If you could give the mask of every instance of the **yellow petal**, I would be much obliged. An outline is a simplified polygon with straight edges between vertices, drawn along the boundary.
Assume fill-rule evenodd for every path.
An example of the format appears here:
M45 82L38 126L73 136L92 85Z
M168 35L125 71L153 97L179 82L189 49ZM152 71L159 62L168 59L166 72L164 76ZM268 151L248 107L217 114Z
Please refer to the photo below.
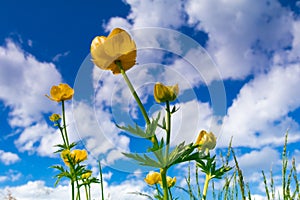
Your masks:
M160 103L168 101L174 101L176 99L179 92L179 89L178 84L177 84L173 86L166 86L161 83L156 83L154 87L154 97L156 101L156 102Z
M135 65L136 59L136 47L135 43L127 32L119 28L116 28L111 32L107 38L103 36L98 36L93 39L91 46L91 51L92 59L95 65L102 69L107 70L111 70L115 74L120 73L120 69L115 63L117 61L121 62L122 66L125 71L129 69Z

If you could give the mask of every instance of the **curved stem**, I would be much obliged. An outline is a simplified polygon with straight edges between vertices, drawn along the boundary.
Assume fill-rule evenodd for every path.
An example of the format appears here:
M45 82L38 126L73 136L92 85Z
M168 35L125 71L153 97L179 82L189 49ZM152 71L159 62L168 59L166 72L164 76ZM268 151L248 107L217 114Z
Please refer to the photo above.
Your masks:
M169 101L166 101L166 115L167 113L166 122L166 132L167 136L166 141L166 162L168 165L168 160L169 150L170 144L171 128L171 116L170 105Z
M60 125L61 124L58 124L61 135L65 146L67 147L67 144L64 136L63 129Z
M202 200L206 200L207 191L209 183L211 176L210 178L210 174L206 174L206 177L203 190Z
M65 135L67 149L69 149L69 144L67 130L66 123L65 108L64 99L62 102L62 107L63 121L63 127Z
M141 111L147 125L150 124L150 121L147 113L141 101L136 92L127 75L125 71L122 66L121 61L116 61L116 63L120 70L123 77L129 88L137 103Z
M168 168L165 168L161 169L161 176L163 187L163 191L164 197L163 195L163 200L169 200L169 196L168 193L169 195L167 181L166 177L167 169Z

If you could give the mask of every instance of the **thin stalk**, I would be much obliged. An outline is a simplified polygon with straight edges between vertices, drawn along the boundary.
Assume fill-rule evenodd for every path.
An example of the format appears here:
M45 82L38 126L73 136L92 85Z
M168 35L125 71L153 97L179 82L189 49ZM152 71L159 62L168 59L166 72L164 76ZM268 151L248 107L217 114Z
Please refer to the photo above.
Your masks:
M163 187L163 191L164 197L163 195L163 200L169 200L168 189L167 180L166 178L167 168L162 168L160 174L161 172L161 176Z
M168 164L168 160L169 150L170 144L171 128L171 116L170 105L169 101L166 101L166 115L167 113L166 122L166 132L167 136L166 141L166 161L167 161L166 163Z
M89 184L88 186L88 190L89 196L89 200L91 200L91 188Z
M63 129L60 125L61 124L58 124L61 135L65 146L67 146L67 144L64 136Z
M171 192L171 188L168 188L169 193L170 197L171 200L173 200L172 193Z
M136 92L127 75L125 71L122 66L121 62L120 61L116 61L116 64L119 68L124 79L130 90L138 105L146 122L147 125L150 124L150 121L147 113L141 101Z
M84 185L86 196L86 200L89 200L89 195L87 185L86 184Z
M77 192L77 196L79 200L81 199L80 194L80 188L79 183L76 175L76 180Z
M210 174L206 174L206 177L203 190L202 200L206 200L207 191L209 183L211 176L210 178Z
M65 108L64 99L62 102L62 107L63 121L63 127L65 135L67 149L69 149L69 144L67 130L66 123Z
M74 182L75 181L71 180L71 184L72 192L72 200L74 200L74 196L75 198L74 194L75 190L74 189Z
M104 200L104 196L103 181L102 170L100 161L98 161L100 176L100 182L101 188L102 200Z
M196 163L196 173L195 171L196 175L196 183L197 187L198 199L202 198L201 197L201 191L199 181L199 177L198 173L199 169L198 165Z

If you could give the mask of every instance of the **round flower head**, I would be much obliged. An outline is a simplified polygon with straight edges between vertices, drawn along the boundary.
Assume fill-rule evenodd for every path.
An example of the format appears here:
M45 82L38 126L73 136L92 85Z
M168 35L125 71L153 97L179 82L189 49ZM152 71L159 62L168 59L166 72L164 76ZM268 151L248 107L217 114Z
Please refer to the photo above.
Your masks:
M72 151L71 150L70 156L73 160L74 159L75 164L79 163L87 159L87 155L88 155L86 151L87 150L82 150L76 149Z
M55 122L59 121L61 118L61 116L60 115L55 113L56 114L53 114L49 117L50 121Z
M64 84L62 83L57 86L52 86L51 90L50 91L50 96L46 95L48 98L54 101L59 102L66 100L68 100L72 98L74 94L74 90L67 84Z
M204 151L211 150L215 148L216 144L216 137L212 132L208 133L206 131L202 130L199 134L197 139L195 143L195 145L200 145L199 150Z
M94 38L91 44L91 52L92 60L97 67L104 70L111 70L115 75L120 73L119 65L118 67L117 62L121 63L122 67L125 71L129 69L135 65L136 61L136 45L134 41L133 41L128 33L122 29L118 28L114 28L111 32L107 37L103 36L98 36Z
M178 84L177 84L173 86L166 86L161 83L156 83L154 86L154 97L156 101L156 102L160 103L168 101L174 101L176 99L179 92L179 89Z
M160 180L161 182L161 177L160 173L151 171L152 172L149 172L144 180L147 184L151 185L159 183Z

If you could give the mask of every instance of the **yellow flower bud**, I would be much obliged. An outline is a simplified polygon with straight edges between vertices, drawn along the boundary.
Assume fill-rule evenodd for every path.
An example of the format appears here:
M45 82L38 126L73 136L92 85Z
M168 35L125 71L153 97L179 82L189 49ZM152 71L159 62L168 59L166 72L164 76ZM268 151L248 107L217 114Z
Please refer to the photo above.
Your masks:
M74 90L67 84L64 84L62 83L57 86L53 86L50 91L50 96L46 95L49 99L58 102L60 102L64 100L68 100L72 98L74 94Z
M58 114L53 114L49 117L50 121L55 122L61 119L61 116Z
M91 176L92 172L93 171L87 171L87 172L81 175L82 180L83 179L87 179Z
M136 45L134 41L133 41L128 33L122 29L116 27L107 37L103 36L98 36L94 38L91 44L91 48L90 50L93 61L95 65L101 69L106 70L111 70L115 75L121 72L115 61L119 61L125 71L129 69L136 64Z
M147 175L145 179L144 180L147 184L151 185L159 183L160 180L161 182L161 177L160 173L156 172L150 171Z
M179 89L178 84L177 84L173 86L166 86L161 83L156 83L154 86L154 97L156 101L156 102L160 103L168 101L174 101L176 99L179 92Z
M167 181L168 188L173 187L176 183L176 177L170 178L172 177L168 176L166 177ZM159 182L161 186L162 188L163 186L162 185L162 181L159 181Z
M197 139L195 143L195 145L200 145L199 150L204 151L211 150L215 148L216 144L216 137L212 132L208 133L206 131L202 130L199 134Z

